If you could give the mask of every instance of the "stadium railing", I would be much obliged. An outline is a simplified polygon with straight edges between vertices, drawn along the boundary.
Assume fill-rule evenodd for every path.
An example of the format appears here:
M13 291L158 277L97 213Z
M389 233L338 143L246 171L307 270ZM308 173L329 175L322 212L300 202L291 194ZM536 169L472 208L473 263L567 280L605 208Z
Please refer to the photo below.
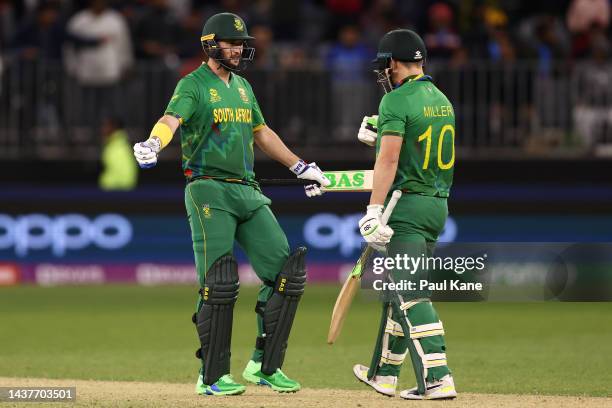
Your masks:
M606 153L612 140L612 87L598 85L612 79L612 68L588 62L574 65L546 64L525 61L502 65L477 60L461 66L432 62L427 65L426 71L454 105L456 116L456 146L463 159L476 158L565 157L571 158ZM0 74L0 157L4 159L89 159L99 156L101 142L100 128L103 118L111 116L122 118L133 140L146 138L152 124L162 113L180 75L177 71L148 64L139 64L126 73L120 82L104 86L83 84L67 73L61 63L7 60ZM273 71L249 70L244 73L252 84L267 121L289 144L330 160L337 156L337 147L348 153L356 147L356 134L363 115L376 113L382 92L375 83L373 73L360 71L334 72L314 68L308 69ZM174 144L164 159L178 155L179 144Z

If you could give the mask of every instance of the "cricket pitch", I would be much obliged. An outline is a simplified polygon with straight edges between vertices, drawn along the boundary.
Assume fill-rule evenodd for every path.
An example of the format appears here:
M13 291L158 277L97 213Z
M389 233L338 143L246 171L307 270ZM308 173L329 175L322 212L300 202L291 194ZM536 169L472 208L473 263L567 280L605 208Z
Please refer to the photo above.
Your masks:
M579 406L584 408L612 406L612 398L569 396L520 395L460 393L457 399L449 401L407 401L397 397L391 398L378 394L364 386L363 390L325 389L305 389L293 394L279 394L267 388L258 386L248 386L245 394L238 396L215 397L211 396L199 396L194 393L194 384L143 382L126 382L54 379L14 378L0 377L0 386L39 387L76 387L76 402L66 403L37 403L36 406L63 407L89 407L93 406L112 407L241 407L249 408L272 407L285 408L289 406L330 408L341 407L367 408L406 407L410 405L446 407L552 407L574 407ZM23 403L2 403L2 407L14 406L19 408Z

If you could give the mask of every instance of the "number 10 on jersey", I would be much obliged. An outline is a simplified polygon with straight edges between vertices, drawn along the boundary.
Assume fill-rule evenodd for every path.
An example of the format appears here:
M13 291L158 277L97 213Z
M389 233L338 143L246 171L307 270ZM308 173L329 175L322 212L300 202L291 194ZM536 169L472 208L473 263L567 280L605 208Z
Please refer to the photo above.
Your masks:
M437 137L437 165L442 170L447 170L453 167L455 159L455 150L454 146L455 136L455 130L453 126L449 124L445 124L442 128ZM424 141L426 142L425 151L425 155L423 165L424 170L428 170L432 145L432 125L430 125L425 132L418 137L418 142ZM443 156L442 152L444 139L447 135L447 133L450 133L451 141L451 157L449 161L445 163L443 160Z

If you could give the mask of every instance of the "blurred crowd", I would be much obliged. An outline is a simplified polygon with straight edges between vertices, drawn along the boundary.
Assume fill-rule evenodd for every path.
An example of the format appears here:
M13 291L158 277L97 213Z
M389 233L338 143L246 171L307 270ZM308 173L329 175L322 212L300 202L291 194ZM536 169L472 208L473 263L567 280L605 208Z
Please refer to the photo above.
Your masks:
M117 97L111 90L139 64L161 73L154 84L162 89L172 88L177 78L198 66L203 58L199 40L204 21L215 13L225 11L237 13L246 20L250 35L255 37L255 71L277 72L322 69L330 74L332 98L338 99L350 92L367 93L372 80L368 69L379 39L385 32L398 27L412 28L422 35L429 52L428 64L459 69L475 61L483 61L490 65L507 66L516 61L530 60L543 75L550 74L553 66L564 65L572 67L581 91L576 97L576 108L572 112L578 131L591 138L594 126L612 129L612 71L610 67L610 18L611 0L341 0L124 0L0 0L0 70L12 61L55 61L79 84L82 100L93 98L107 107L117 106ZM346 118L348 136L354 126L354 112L361 112L370 106L353 106L340 105L334 117ZM162 106L167 92L158 92L151 97L160 99L152 105ZM81 112L77 115L86 122L97 112ZM150 81L141 85L144 90L150 90ZM551 102L563 95L552 93Z
M440 60L458 65L470 59L506 62L518 59L536 59L545 65L557 60L573 60L609 53L610 0L472 0L468 1L404 0L217 0L129 0L123 1L101 0L0 0L0 45L5 56L61 60L71 51L78 50L90 57L78 61L85 64L81 75L99 75L111 78L130 66L136 60L160 62L173 67L201 57L199 34L205 19L216 12L229 11L242 15L255 38L256 54L255 66L262 68L324 66L337 71L343 79L355 79L359 68L369 61L380 37L391 29L399 27L413 28L423 35L429 51L430 61ZM94 74L98 69L106 72Z

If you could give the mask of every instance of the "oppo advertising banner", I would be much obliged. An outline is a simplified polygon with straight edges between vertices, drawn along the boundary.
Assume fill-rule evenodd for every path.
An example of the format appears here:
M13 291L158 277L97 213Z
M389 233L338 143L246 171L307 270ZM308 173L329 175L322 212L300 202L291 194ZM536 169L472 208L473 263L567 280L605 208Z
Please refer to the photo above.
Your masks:
M98 284L116 282L155 284L195 283L195 272L189 226L183 216L161 215L134 216L115 213L87 215L77 213L57 214L30 213L26 214L0 214L0 285L12 285L20 282L47 285L72 284ZM499 242L612 242L612 217L600 216L532 216L461 216L449 218L440 240L439 249L450 243ZM308 216L280 216L279 220L288 237L291 247L302 245L308 246L308 273L310 282L336 282L343 279L352 268L361 251L363 243L356 226L361 214L316 213ZM235 254L240 264L241 281L246 284L258 282L241 250L236 248Z

